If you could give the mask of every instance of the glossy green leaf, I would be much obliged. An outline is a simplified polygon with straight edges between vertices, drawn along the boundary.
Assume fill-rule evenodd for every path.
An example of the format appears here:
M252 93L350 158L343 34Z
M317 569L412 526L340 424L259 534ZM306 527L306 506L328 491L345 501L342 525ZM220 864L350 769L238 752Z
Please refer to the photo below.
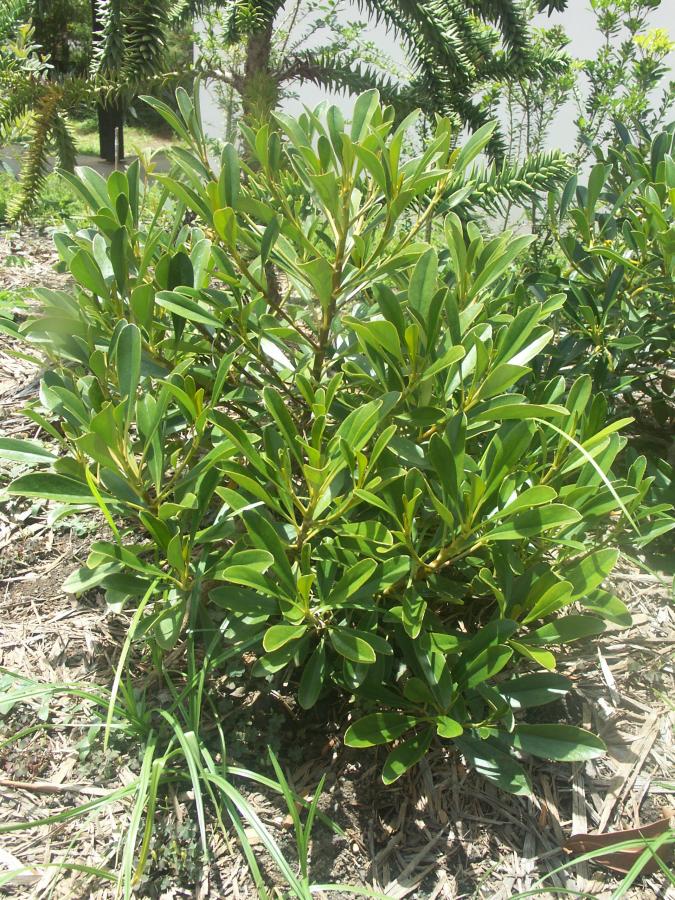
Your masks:
M358 591L369 579L377 567L375 560L369 559L364 559L349 568L342 577L332 589L325 604L329 607L334 607L346 603L350 597Z
M481 407L479 411L468 413L470 420L476 422L525 420L538 418L555 418L568 415L568 410L564 407L553 404L541 405L524 402L520 403L498 404L493 402L492 404L488 403L486 408Z
M163 610L154 625L154 636L157 643L165 652L174 648L179 639L182 625L185 613L185 599L171 603L165 610Z
M581 762L599 757L605 754L606 746L600 738L590 732L574 726L557 724L521 724L516 726L514 733L510 738L514 748L542 758L568 762Z
M130 303L133 316L136 324L148 330L151 325L153 309L154 309L155 290L153 285L145 283L140 285L135 286L131 292Z
M94 499L86 482L81 482L67 476L49 472L34 472L20 477L11 482L7 490L11 494L28 497L35 497L69 503L93 505ZM107 500L113 499L106 495Z
M474 687L491 678L505 667L514 652L508 645L496 644L488 647L472 659L467 662L465 671L462 677L466 682L467 687Z
M18 462L35 465L52 463L57 457L38 442L22 439L0 437L0 461L5 461Z
M409 636L413 639L417 638L420 633L427 607L427 603L418 591L413 587L405 592L402 606L404 627Z
M593 616L579 615L569 615L542 626L524 638L524 642L536 646L540 646L553 643L566 643L600 634L606 629L602 620Z
M98 296L104 298L109 296L109 291L100 269L91 255L82 249L75 254L70 262L70 269L74 278L89 291Z
M231 207L226 207L216 210L213 215L214 226L219 236L225 243L229 247L235 247L237 239L238 228L235 215Z
M432 299L436 291L438 274L438 261L436 251L430 247L419 259L413 271L408 288L408 301L411 307L421 315L422 321L426 323Z
M176 291L160 291L155 296L155 301L157 305L189 321L204 324L217 329L222 324L220 320L196 301Z
M364 347L373 348L379 352L383 351L390 354L396 358L401 360L401 350L399 336L394 325L386 320L374 320L365 323L351 318L347 317L343 320L355 331Z
M486 536L487 541L509 541L538 536L556 528L563 528L581 521L582 517L577 510L562 504L552 504L546 506L538 507L515 515L506 522L490 530Z
M530 796L532 792L529 780L523 768L509 753L495 745L492 741L478 739L466 734L456 739L456 744L467 760L480 776L494 784L500 789L516 795Z
M209 593L209 598L217 605L235 612L250 616L271 615L278 612L278 604L276 600L254 590L248 590L233 583L232 585L225 585L212 589Z
M380 712L370 714L358 720L347 729L344 738L345 745L356 748L376 746L392 742L416 725L417 717L395 712Z
M179 118L169 105L163 101L149 95L140 95L139 99L142 100L158 112L187 145L191 143L190 135Z
M579 602L585 610L621 627L629 627L632 622L631 614L626 604L613 594L603 590L596 589L589 594L580 598Z
M436 727L438 736L442 738L453 739L462 735L464 730L461 724L448 716L439 716L436 720Z
M291 642L295 642L304 635L307 629L307 625L292 625L281 624L274 625L267 629L263 638L263 647L268 652L272 652L281 648Z
M572 584L572 597L576 599L588 594L601 584L614 567L618 559L619 551L613 548L602 548L588 554L585 558L573 565L564 567L563 577Z
M382 779L385 784L391 784L399 778L420 761L430 747L434 732L431 728L425 728L415 735L405 740L389 753L384 763L382 771Z
M557 497L556 492L553 488L543 485L539 485L525 489L515 498L511 500L501 509L496 517L501 518L508 514L512 515L516 513L551 503Z
M376 653L370 644L363 639L355 635L348 628L332 628L329 633L330 640L334 648L340 655L353 662L370 665L376 662Z
M529 611L522 619L523 624L532 622L558 611L560 609L572 602L572 586L570 582L564 581L560 581L554 583L549 587L538 597Z
M224 206L236 208L239 192L240 176L239 161L237 152L232 143L227 142L224 146L221 157L221 171L219 181L219 189L221 198Z
M264 576L256 566L240 565L235 564L225 566L216 570L216 574L218 578L262 593L272 595L276 593L273 586L272 582Z
M559 700L568 693L572 686L572 682L564 676L552 673L535 673L500 682L498 686L499 691L510 703L514 709L522 709L544 705Z
M379 94L377 90L368 90L358 96L355 103L352 118L350 135L352 140L356 142L361 140L366 132L379 101Z
M134 411L136 395L140 380L141 370L141 333L137 326L132 324L126 324L121 331L118 338L116 356L119 388L123 399L126 400L127 421L128 423Z
M110 255L111 262L115 278L118 288L121 292L125 292L127 283L128 271L128 259L129 247L128 236L126 228L119 228L114 233L111 240Z
M277 424L285 439L286 446L294 456L298 462L302 464L303 460L300 451L298 440L299 435L294 422L280 394L274 389L267 387L263 389L263 399L267 409Z
M84 566L73 571L66 579L61 588L67 593L82 594L94 587L99 587L108 576L119 572L120 567L117 563L112 562L92 568ZM148 586L146 582L146 590Z
M282 586L291 598L296 596L296 585L295 578L286 554L286 549L273 526L267 519L254 509L244 514L244 520L249 534L254 545L258 550L269 551L274 559L274 571Z
M461 171L469 165L483 150L487 145L491 138L497 126L496 120L483 125L475 131L463 145L459 152L455 161L455 166L456 170Z
M322 690L326 673L326 654L324 645L322 640L317 646L305 664L298 688L298 702L303 709L311 709L317 701Z
M535 648L519 641L511 640L510 645L518 654L533 662L540 667L552 671L556 669L556 660L554 655L550 651Z
M260 250L261 262L263 266L267 262L278 237L280 233L280 226L279 221L275 216L267 226L262 237Z

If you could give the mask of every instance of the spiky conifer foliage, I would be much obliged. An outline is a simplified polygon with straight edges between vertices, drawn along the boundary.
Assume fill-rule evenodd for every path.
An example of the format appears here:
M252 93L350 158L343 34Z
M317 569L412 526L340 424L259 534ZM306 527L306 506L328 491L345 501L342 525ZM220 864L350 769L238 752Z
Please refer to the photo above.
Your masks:
M503 162L500 166L493 161L489 164L476 166L467 176L449 181L446 195L451 196L464 187L471 187L465 199L459 206L460 211L503 213L505 209L530 203L537 195L545 195L558 186L571 175L569 159L563 152L557 150L531 154L521 162Z

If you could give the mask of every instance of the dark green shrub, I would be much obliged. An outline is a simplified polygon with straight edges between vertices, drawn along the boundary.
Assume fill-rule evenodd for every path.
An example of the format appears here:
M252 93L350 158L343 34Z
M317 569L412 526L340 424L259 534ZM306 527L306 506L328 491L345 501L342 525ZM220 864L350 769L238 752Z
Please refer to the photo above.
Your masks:
M625 129L619 126L616 143L605 151L595 148L599 160L590 173L587 185L578 185L575 177L566 185L561 198L550 196L550 216L565 263L559 270L539 273L529 279L544 295L552 290L562 290L566 295L560 332L552 353L552 369L573 376L589 371L598 387L612 393L613 399L649 410L659 424L666 425L675 412L675 381L672 370L672 356L675 343L675 228L674 214L675 166L674 160L675 122L648 143L637 147Z
M612 541L632 519L650 518L643 459L620 481L611 474L622 422L605 423L606 403L586 375L568 387L561 376L531 384L528 364L553 338L548 321L566 299L557 293L512 314L507 274L531 238L506 234L488 241L450 212L444 224L448 267L421 238L447 183L479 153L491 134L488 127L454 150L449 122L443 121L419 158L403 160L400 149L409 120L397 129L374 91L360 96L349 128L334 106L247 133L247 163L227 144L217 176L211 169L197 113L185 92L178 90L181 119L152 100L192 150L176 149L173 174L159 177L175 215L171 232L144 222L138 165L105 181L90 170L70 181L92 210L88 229L55 237L76 284L68 293L36 288L43 311L20 330L23 338L42 348L52 364L29 416L55 438L60 455L30 442L3 441L4 452L39 467L13 482L11 493L102 510L113 538L94 543L86 566L73 574L66 587L77 593L100 585L111 604L135 606L133 638L149 643L157 657L181 643L187 630L224 655L255 653L254 676L290 680L304 709L338 689L367 714L348 729L346 741L355 747L395 742L382 773L390 782L421 758L436 737L453 742L473 766L507 791L528 792L527 778L516 757L523 752L561 760L581 760L603 752L600 739L572 726L527 723L527 709L558 699L571 685L554 671L559 645L603 632L605 620L627 625L627 608L601 585L618 558ZM461 203L462 190L445 202Z

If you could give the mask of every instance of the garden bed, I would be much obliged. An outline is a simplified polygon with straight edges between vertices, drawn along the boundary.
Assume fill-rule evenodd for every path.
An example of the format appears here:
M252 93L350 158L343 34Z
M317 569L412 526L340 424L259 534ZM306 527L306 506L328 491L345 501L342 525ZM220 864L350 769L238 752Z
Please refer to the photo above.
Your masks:
M437 750L395 785L385 789L379 778L381 762L374 751L356 752L343 747L337 735L348 713L346 707L300 717L292 698L264 692L255 680L242 690L223 679L222 702L229 718L228 739L233 762L261 770L267 766L266 745L279 749L296 792L309 797L323 775L326 780L321 808L344 829L344 839L317 825L312 858L315 881L367 885L394 897L508 897L527 890L570 858L560 848L573 832L632 828L662 819L673 796L672 698L675 620L667 586L661 579L625 564L612 577L612 586L632 610L633 627L608 631L601 641L575 644L561 657L559 670L574 681L575 691L557 711L559 720L593 728L608 744L608 757L581 765L538 765L529 772L536 790L534 801L501 794L464 768L460 759ZM81 690L110 684L129 620L109 613L96 590L77 600L60 588L66 576L86 558L88 544L107 526L95 516L71 519L53 529L47 523L48 506L5 497L0 507L1 578L3 582L0 663L4 671L46 684L76 683ZM57 695L7 707L0 726L0 777L4 796L2 823L46 817L119 789L139 772L138 748L115 738L105 754L89 726L87 702ZM28 867L7 889L14 896L113 897L115 889L80 872L70 873L53 865L65 860L115 869L121 840L129 822L130 804L121 802L70 822L4 835L0 861L5 868ZM198 837L190 795L186 792L158 812L150 862L138 896L256 896L243 855L214 834L214 860L208 868L199 867ZM53 273L50 238L27 231L5 240L0 255L15 265L3 268L3 289L18 292L33 284L60 286L64 278ZM11 341L2 337L0 347L0 434L35 437L17 411L38 388L34 366L10 355ZM549 885L579 890L596 897L609 896L621 876L596 868L577 868L551 875ZM291 822L274 796L248 790L247 797L264 823L291 853ZM661 879L645 875L630 897L661 897ZM325 720L335 718L334 737Z

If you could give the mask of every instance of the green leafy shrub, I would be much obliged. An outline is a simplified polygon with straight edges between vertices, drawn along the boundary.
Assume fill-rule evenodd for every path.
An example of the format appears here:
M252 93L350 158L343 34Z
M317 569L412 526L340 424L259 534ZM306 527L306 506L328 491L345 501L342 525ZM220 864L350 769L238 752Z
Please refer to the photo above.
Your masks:
M90 169L69 180L92 211L87 229L54 238L75 282L71 292L35 289L43 310L20 330L52 363L42 382L39 402L25 412L58 442L59 455L34 442L2 441L3 451L36 467L13 482L10 492L103 511L112 539L94 542L86 566L73 573L65 587L78 594L98 585L112 606L134 605L131 639L148 642L156 659L191 637L243 656L256 678L290 680L304 709L341 690L365 713L345 734L352 747L395 743L384 764L383 780L391 782L419 760L437 737L451 742L486 777L508 791L529 791L520 753L576 761L603 753L599 738L569 725L527 723L527 709L558 699L571 685L554 671L559 645L603 632L604 622L629 623L627 609L601 585L618 558L612 542L628 521L651 518L642 458L618 481L610 469L622 445L621 422L606 424L606 402L584 375L568 388L563 377L533 383L528 365L552 340L548 321L566 299L558 293L513 313L509 269L531 240L506 233L489 241L449 212L442 255L420 239L438 203L461 203L465 190L448 199L445 186L478 155L491 135L486 127L456 150L445 120L418 158L403 160L400 147L411 118L398 127L373 91L359 97L350 126L332 106L246 132L247 158L227 145L214 175L195 108L185 92L177 91L181 118L151 99L191 149L175 149L173 173L158 177L174 215L172 231L144 222L142 185L137 164L104 180Z
M619 127L617 142L603 153L596 147L599 158L584 187L571 178L559 199L551 195L551 217L566 264L557 272L550 270L533 276L531 281L539 286L542 296L553 289L566 293L561 331L552 356L552 370L575 374L590 372L596 385L634 406L647 399L657 422L666 425L674 412L675 381L672 375L672 349L675 343L675 227L674 214L675 164L673 160L675 122L645 145L636 146L625 128Z

